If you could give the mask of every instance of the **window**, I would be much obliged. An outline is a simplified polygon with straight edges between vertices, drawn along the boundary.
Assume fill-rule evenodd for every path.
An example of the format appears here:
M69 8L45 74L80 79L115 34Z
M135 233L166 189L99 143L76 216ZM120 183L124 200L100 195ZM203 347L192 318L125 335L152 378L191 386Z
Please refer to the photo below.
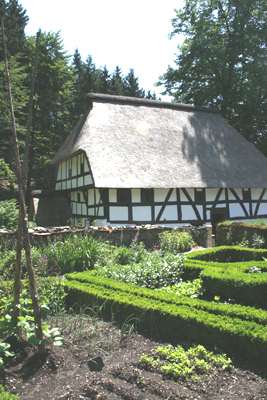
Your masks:
M120 203L125 204L129 204L131 201L131 193L130 189L117 189L117 202Z
M141 189L141 202L144 203L149 204L153 203L154 199L154 194L153 189Z
M71 168L69 168L69 172L68 177L69 179L72 178L72 172Z

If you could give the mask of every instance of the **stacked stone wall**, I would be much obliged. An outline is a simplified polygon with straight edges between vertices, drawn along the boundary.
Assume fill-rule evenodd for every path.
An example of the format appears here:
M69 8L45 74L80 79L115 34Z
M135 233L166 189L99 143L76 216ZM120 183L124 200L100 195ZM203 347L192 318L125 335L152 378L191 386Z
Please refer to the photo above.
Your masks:
M98 227L82 228L65 226L67 227L43 228L39 228L29 229L31 244L38 246L50 240L63 238L75 232L85 232L89 235L93 234L95 238L108 242L113 245L119 246L123 245L128 247L135 238L136 238L138 242L143 242L146 248L149 249L159 244L159 234L165 231L172 231L173 229L168 227L153 225L143 225L141 226L136 226L104 227ZM209 236L211 236L211 231L210 227L194 227L189 225L174 229L180 231L186 231L191 234L197 246L209 247ZM2 240L10 240L16 236L16 230L9 231L2 229L0 232L0 245Z

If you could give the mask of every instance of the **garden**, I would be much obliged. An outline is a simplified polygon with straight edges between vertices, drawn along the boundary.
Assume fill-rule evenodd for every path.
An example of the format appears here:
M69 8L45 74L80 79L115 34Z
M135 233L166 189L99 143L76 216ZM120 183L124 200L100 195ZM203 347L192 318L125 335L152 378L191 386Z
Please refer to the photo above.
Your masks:
M250 242L246 241L199 251L191 251L195 245L189 233L174 231L160 234L158 244L149 250L138 239L138 232L129 247L113 245L82 233L74 233L68 237L61 237L31 248L42 315L45 350L44 354L38 354L32 306L26 269L25 255L22 251L22 271L20 315L15 325L12 317L13 301L13 278L16 259L16 240L0 238L0 399L7 399L119 399L228 399L239 398L259 400L267 398L267 289L267 250L264 241L259 236Z

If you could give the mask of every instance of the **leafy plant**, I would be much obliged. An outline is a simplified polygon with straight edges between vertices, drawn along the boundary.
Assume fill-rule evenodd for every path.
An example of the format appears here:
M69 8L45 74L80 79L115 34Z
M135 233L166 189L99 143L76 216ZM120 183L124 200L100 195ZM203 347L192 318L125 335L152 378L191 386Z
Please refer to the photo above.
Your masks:
M6 391L5 390L3 386L4 385L0 385L0 396L1 400L17 400L19 399L18 396L13 394Z
M195 345L186 350L179 344L176 348L170 345L166 347L158 347L151 356L145 354L140 357L140 361L146 366L153 369L160 366L164 375L169 374L173 376L176 379L180 378L185 380L192 379L197 381L201 380L200 375L205 375L209 374L217 367L224 369L231 368L231 360L226 355L221 353L217 354L210 352L202 345ZM159 355L161 361L157 360Z
M121 327L121 341L126 335L129 336L133 333L135 328L135 324L138 320L138 318L135 318L132 313L132 315L128 316L124 322L123 323Z
M160 243L160 247L162 251L176 254L189 251L194 247L194 242L191 236L188 232L181 232L173 230L174 231L168 232L163 232L163 233L159 235Z
M4 357L13 356L14 356L14 353L13 352L9 352L9 350L11 346L9 343L2 342L1 344L0 342L0 369L2 368L3 364L3 360L1 356L1 352L2 353L6 356Z
M13 229L17 228L18 218L19 214L19 210L17 202L14 198L10 200L0 201L0 229L4 228L9 229Z
M159 289L159 291L165 292L168 293L174 293L178 295L182 295L187 296L191 298L195 298L198 297L203 294L204 290L203 287L203 283L201 279L196 279L191 282L192 281L187 281L183 282L183 281L177 283L172 286L167 286Z
M152 252L146 251L143 255L141 260L139 263L122 266L113 265L102 268L97 268L98 275L108 277L116 280L134 284L144 287L153 288L153 289L175 284L181 280L183 261L184 259L182 255L176 255L168 253L162 256L160 251Z

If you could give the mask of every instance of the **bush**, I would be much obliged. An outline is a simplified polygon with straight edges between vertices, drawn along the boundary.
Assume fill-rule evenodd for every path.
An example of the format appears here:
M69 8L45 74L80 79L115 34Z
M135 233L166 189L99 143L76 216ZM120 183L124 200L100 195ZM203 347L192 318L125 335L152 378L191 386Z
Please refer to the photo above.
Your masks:
M63 274L75 271L82 271L90 269L93 269L94 265L98 260L99 248L99 242L91 236L89 237L85 234L74 234L62 241L58 240L48 243L49 244L43 248L43 256L48 258L47 259L48 268Z
M4 387L1 384L0 386L0 399L3 400L16 400L20 398L18 396L5 391Z
M121 246L116 249L114 253L114 260L116 264L125 265L131 263L133 257L131 248L128 248L124 246Z
M163 233L159 235L160 243L160 247L162 251L167 252L173 253L175 254L190 251L194 246L194 242L191 236L188 232L181 232L173 230L174 231L168 232L163 232Z
M140 262L124 266L120 265L113 265L102 268L97 268L97 273L101 276L112 278L115 280L150 288L158 288L171 285L180 282L182 273L183 263L183 256L167 253L163 258L160 251L150 252L148 251L144 253Z
M4 228L9 229L16 229L18 224L19 210L17 202L14 198L10 200L0 201L0 229Z

